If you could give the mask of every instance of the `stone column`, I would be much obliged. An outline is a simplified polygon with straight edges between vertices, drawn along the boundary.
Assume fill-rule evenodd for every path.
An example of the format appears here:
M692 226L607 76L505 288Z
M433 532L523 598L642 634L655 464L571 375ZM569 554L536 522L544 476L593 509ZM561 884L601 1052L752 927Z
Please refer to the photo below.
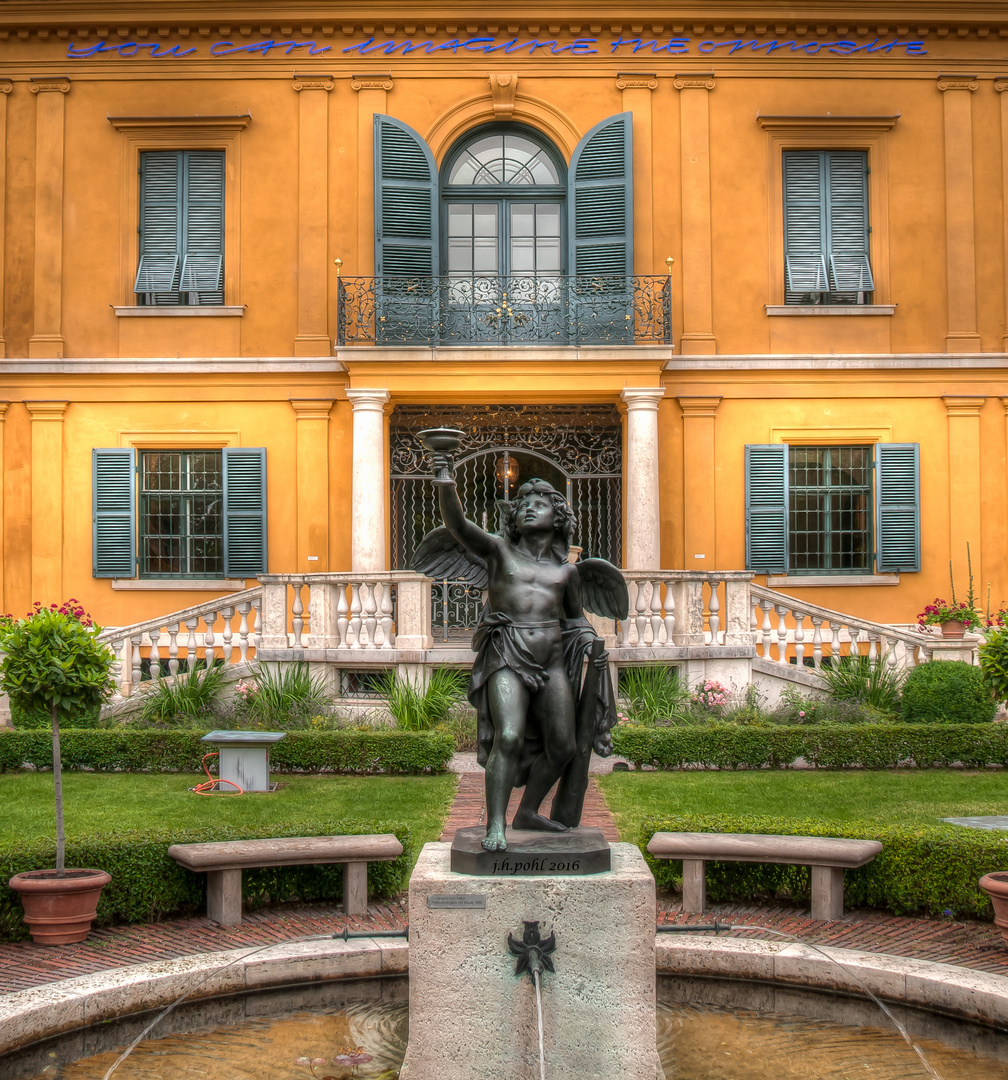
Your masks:
M1002 206L1008 206L1008 96L1005 92L1008 88L1008 78L995 79L994 86L1000 97L1000 117L1002 160ZM1006 332L1003 338L1003 350L1008 352L1008 275L1005 275L1005 301L1004 305L1006 324ZM1008 214L1003 214L1003 246L1005 265L1008 266Z
M322 572L329 569L329 488L328 465L329 460L328 419L333 403L331 399L291 399L290 404L296 415L297 550L297 572L302 573Z
M368 194L374 192L374 133L373 116L387 112L387 93L392 90L393 82L390 75L354 76L351 82L351 88L358 93L357 191L361 196L355 210L358 231L357 238L357 273L365 273L368 266L373 268L375 231L373 198Z
M977 326L973 154L971 95L979 86L974 76L943 76L938 79L938 89L943 92L945 179L948 330L946 336L947 352L979 352L981 345Z
M351 527L351 568L354 573L386 570L386 526L385 515L386 497L385 468L386 460L384 407L391 397L386 389L348 389L346 393L353 409L353 445Z
M664 387L648 388L624 388L620 395L626 406L626 562L626 569L652 571L659 569L661 564L660 539L658 451L658 404L665 392Z
M654 273L653 233L654 229L653 184L653 171L652 92L658 88L658 79L654 74L635 73L618 75L616 83L617 88L622 91L622 109L632 113L634 170L633 185L633 220L635 261L644 274ZM635 272L632 266L627 273Z
M6 612L12 610L12 604L6 595L5 588L5 537L4 494L5 466L4 457L4 425L5 417L10 401L0 401L0 612Z
M70 81L65 78L32 79L29 88L37 97L36 126L33 333L29 343L29 358L58 358L64 355L61 319L65 95L70 91Z
M681 354L716 354L717 346L712 327L712 260L710 166L709 95L715 86L714 76L709 74L675 76L674 85L680 93L681 135L683 333L680 340Z
M7 95L11 93L13 84L10 79L2 78L0 82L0 222L5 221L6 161L6 133L7 111ZM5 277L4 254L4 244L0 242L0 360L6 356L3 320L4 306L4 281ZM0 598L2 598L2 590L0 590Z
M25 401L31 420L31 541L32 545L31 572L31 599L46 603L62 600L63 487L63 420L69 401Z
M950 555L957 599L965 599L968 584L967 543L969 545L975 580L981 581L981 528L980 411L986 399L982 397L943 396L948 415L949 475L949 525Z
M685 569L693 571L712 571L717 568L715 515L716 497L715 472L715 415L721 400L720 396L700 397L677 398L683 413L683 518Z
M328 94L335 84L330 76L323 75L309 78L296 77L292 86L299 95L298 224L298 329L293 351L295 356L329 356L333 345L328 334L328 269L327 246L329 225L328 214Z

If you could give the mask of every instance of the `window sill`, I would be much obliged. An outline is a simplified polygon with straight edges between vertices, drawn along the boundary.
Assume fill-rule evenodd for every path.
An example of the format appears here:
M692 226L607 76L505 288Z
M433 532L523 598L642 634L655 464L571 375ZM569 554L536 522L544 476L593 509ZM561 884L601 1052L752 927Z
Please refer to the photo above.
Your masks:
M199 305L156 306L152 305L124 306L113 306L114 314L118 317L240 317L245 313L245 305L227 305L223 306Z
M112 591L214 591L218 593L229 592L240 592L246 588L245 580L240 579L118 579L112 578Z
M894 586L900 584L899 572L886 574L849 574L783 575L767 576L767 588L792 587L853 587L876 586Z
M765 305L766 316L894 316L896 304L879 304L845 305L789 304L787 305Z

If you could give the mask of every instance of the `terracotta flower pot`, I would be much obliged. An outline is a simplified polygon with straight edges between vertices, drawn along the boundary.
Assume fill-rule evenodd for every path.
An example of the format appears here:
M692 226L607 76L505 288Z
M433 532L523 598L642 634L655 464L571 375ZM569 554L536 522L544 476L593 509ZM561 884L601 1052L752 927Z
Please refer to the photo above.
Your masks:
M947 638L960 639L964 638L965 628L965 623L958 620L949 620L941 623L942 636Z
M20 894L31 937L36 943L56 945L83 941L89 933L102 889L112 880L106 871L90 868L66 870L64 877L57 877L55 870L41 870L29 871L16 875L10 879L8 886Z
M990 896L995 914L995 922L1001 931L1004 942L1008 947L1008 872L995 872L986 875L979 880L978 886Z

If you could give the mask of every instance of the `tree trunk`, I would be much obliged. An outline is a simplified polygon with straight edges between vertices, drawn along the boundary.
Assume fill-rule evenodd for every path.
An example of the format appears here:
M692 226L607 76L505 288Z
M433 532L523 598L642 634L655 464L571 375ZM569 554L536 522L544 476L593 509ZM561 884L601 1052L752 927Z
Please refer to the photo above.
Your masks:
M65 876L65 843L63 810L61 764L59 724L57 703L53 703L51 707L51 716L53 751L53 764L56 822L56 839L57 843L56 860L56 869L58 878Z

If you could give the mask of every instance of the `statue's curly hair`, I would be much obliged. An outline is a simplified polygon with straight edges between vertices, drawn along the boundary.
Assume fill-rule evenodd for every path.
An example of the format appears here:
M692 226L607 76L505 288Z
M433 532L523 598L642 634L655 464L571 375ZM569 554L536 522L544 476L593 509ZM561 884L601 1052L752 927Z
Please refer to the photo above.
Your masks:
M520 538L517 520L520 502L524 496L532 493L548 495L554 507L554 525L555 539L550 548L557 562L562 563L567 561L575 526L574 515L565 497L547 482L538 478L532 478L520 487L514 499L509 502L504 519L504 532L508 539L516 543Z

